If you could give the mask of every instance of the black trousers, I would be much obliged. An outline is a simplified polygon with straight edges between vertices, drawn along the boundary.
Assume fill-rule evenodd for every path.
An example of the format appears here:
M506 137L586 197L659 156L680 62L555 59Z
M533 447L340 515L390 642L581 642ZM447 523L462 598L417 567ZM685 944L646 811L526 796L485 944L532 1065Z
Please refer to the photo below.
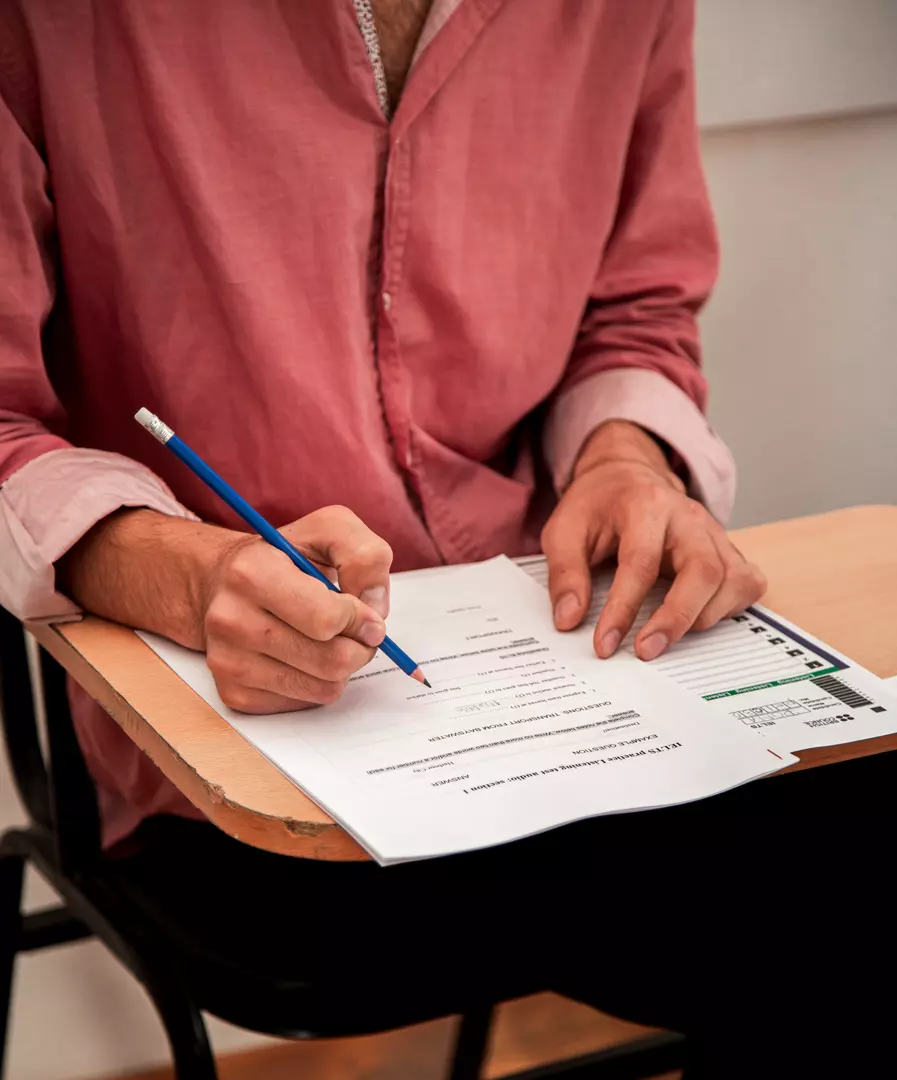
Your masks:
M315 862L270 855L235 842L210 825L160 817L143 825L141 862L155 882L194 899L197 925L254 927L246 945L326 980L352 979L359 995L375 994L385 969L396 979L417 977L424 967L464 990L502 969L518 984L553 990L627 1019L686 1033L692 1058L687 1077L855 1077L897 1075L897 1002L895 998L895 757L883 755L768 779L688 806L595 819L497 849L396 867Z

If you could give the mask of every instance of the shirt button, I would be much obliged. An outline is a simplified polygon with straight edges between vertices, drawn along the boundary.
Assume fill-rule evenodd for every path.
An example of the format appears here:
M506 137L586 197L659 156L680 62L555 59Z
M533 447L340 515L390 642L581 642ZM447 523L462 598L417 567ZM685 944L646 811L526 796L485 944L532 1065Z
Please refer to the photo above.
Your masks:
M385 311L389 311L391 307L392 299L391 294L387 291L382 292L382 300L383 306Z

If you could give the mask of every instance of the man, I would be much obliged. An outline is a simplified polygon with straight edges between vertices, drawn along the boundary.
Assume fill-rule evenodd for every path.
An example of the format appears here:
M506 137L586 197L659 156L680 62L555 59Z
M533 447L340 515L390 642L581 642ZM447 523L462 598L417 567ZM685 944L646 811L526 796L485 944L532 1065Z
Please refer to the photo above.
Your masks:
M147 6L123 0L99 8L46 1L4 5L2 226L3 278L0 455L3 602L22 617L67 618L83 608L205 648L226 701L250 712L328 701L381 635L392 546L395 569L535 551L556 492L563 494L544 534L558 627L578 625L589 601L588 567L619 550L621 570L595 640L599 656L612 655L663 564L677 576L667 602L638 637L646 661L694 625L706 627L758 598L763 585L719 527L732 501L730 456L705 424L695 316L716 272L716 248L698 157L691 64L691 3L656 0L641 4L465 3L292 4L275 14L246 3ZM217 499L149 440L131 418L143 403L158 411L270 519L291 527L291 535L337 565L344 588L370 602L368 613L323 593L246 535ZM149 814L190 808L107 717L75 690L76 720L103 799L107 841L115 843ZM320 648L305 621L321 605L334 614L321 633L349 631L366 647ZM291 596L271 615L262 590ZM327 511L343 503L366 524Z
M6 0L0 8L0 483L0 601L22 617L67 619L86 609L205 651L225 702L247 712L271 712L332 701L384 635L389 570L532 552L545 545L558 629L579 625L589 604L589 568L616 553L620 567L595 636L598 657L612 656L659 573L674 577L667 600L637 636L637 653L648 662L693 627L706 628L759 598L764 582L722 532L734 491L731 457L706 424L695 319L716 274L716 244L698 157L691 50L693 0L432 0L319 0L277 5L215 0L146 4L138 0ZM106 715L73 686L75 722L100 795L106 844L115 846L148 820L197 814ZM292 539L338 573L345 595L333 597L257 539L131 420L141 405L155 410Z

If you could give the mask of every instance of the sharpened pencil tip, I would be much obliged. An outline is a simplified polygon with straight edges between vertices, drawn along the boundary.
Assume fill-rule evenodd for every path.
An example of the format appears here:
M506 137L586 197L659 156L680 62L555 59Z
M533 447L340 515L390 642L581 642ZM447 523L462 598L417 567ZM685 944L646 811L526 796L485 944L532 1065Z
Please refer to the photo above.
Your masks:
M423 682L426 687L432 689L432 687L428 680L424 678Z
M418 666L411 674L412 678L429 688L432 688L430 684L423 674L420 668Z

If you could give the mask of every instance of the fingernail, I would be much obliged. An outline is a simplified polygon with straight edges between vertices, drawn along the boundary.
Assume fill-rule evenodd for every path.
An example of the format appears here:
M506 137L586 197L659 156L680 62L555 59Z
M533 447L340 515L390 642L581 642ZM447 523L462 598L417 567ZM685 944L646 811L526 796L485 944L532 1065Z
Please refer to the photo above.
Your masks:
M600 640L601 654L601 658L608 658L615 653L621 641L621 635L620 631L616 629L612 629L605 634Z
M642 660L649 661L653 660L659 656L669 645L669 639L664 633L654 633L644 640L641 644L638 651L639 655Z
M580 606L579 601L575 594L569 593L564 595L560 598L555 606L554 615L556 626L560 629L567 629L575 625L579 612Z
M362 624L358 633L358 639L364 644L372 648L380 645L385 637L385 626L381 623L368 621Z
M389 597L388 590L382 586L367 589L362 592L360 596L360 600L371 608L382 617L386 618L389 613Z

